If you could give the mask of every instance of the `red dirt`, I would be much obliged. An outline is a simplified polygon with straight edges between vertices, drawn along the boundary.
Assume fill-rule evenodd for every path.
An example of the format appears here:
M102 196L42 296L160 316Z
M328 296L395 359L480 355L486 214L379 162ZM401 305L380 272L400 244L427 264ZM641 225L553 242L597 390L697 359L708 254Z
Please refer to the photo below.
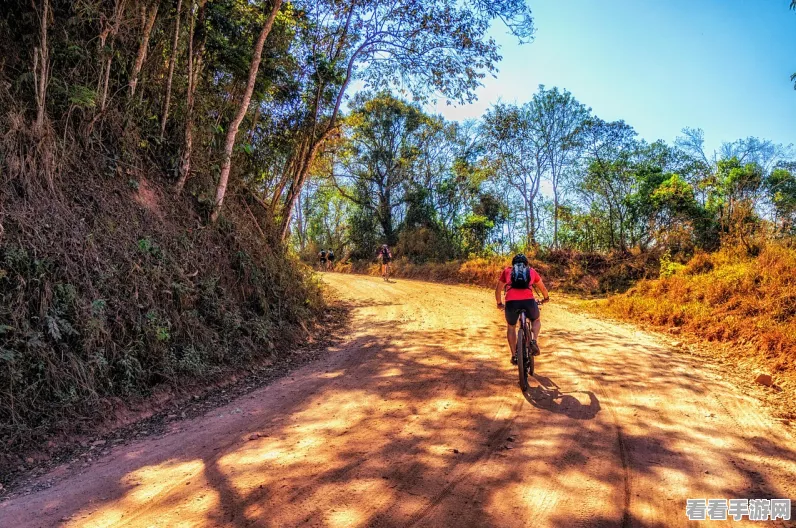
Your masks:
M352 333L324 359L207 415L181 423L164 436L114 448L109 456L82 470L41 477L58 481L52 488L0 503L0 526L393 526L684 526L686 498L796 498L796 442L764 409L723 377L719 369L677 353L646 332L568 311L565 304L544 307L542 349L535 381L526 395L520 394L490 291L409 281L387 283L371 277L331 274L324 278L345 299L354 303Z

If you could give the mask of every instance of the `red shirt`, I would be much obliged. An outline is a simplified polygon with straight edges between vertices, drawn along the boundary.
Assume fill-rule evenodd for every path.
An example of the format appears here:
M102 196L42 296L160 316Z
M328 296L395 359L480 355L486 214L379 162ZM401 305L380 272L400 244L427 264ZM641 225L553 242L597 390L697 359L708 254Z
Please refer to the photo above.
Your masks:
M511 275L512 267L510 266L504 269L500 276L499 281L507 285L505 301L525 300L534 299L533 289L530 287L527 289L515 289L511 288ZM541 282L541 276L532 268L530 268L530 273L531 285Z

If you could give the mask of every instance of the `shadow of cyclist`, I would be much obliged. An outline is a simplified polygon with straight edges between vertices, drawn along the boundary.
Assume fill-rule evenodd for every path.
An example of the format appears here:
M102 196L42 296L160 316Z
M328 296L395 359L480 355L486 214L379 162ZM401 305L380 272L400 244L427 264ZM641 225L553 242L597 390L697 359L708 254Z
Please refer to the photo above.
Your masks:
M581 420L589 420L594 418L601 409L600 404L595 394L591 391L578 391L562 392L557 384L547 377L537 374L533 376L540 384L531 387L524 393L525 399L535 407L566 416L570 418ZM571 394L587 394L590 403L586 406Z

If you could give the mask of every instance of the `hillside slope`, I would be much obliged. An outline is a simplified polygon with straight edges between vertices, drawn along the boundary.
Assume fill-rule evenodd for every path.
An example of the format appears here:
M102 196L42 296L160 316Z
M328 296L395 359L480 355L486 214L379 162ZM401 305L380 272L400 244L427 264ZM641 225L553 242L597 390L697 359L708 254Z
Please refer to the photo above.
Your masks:
M59 168L60 177L49 183L36 172L16 177L2 174L0 197L2 236L0 243L0 446L0 466L22 464L13 454L31 446L40 448L57 434L81 433L128 403L147 397L156 388L175 388L217 380L228 371L267 361L294 342L300 323L324 307L320 289L303 265L269 248L254 228L247 205L233 196L226 215L215 227L208 224L203 211L192 197L173 198L167 183L142 157L129 164L116 158L83 152L83 156L63 156L64 161L76 160Z

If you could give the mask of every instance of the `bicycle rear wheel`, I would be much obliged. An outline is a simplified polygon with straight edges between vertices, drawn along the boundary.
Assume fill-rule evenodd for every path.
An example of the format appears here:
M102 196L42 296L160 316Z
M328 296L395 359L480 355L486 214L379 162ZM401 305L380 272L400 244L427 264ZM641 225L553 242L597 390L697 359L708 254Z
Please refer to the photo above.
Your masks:
M529 389L526 363L530 357L530 361L532 361L532 357L527 352L527 345L526 333L523 328L520 328L517 338L516 350L517 364L519 376L519 384L523 393Z
M534 374L534 368L535 366L533 353L530 348L530 340L533 335L531 329L531 323L528 321L525 328L527 337L526 339L527 375L532 377ZM527 376L526 378L526 384L527 382Z

